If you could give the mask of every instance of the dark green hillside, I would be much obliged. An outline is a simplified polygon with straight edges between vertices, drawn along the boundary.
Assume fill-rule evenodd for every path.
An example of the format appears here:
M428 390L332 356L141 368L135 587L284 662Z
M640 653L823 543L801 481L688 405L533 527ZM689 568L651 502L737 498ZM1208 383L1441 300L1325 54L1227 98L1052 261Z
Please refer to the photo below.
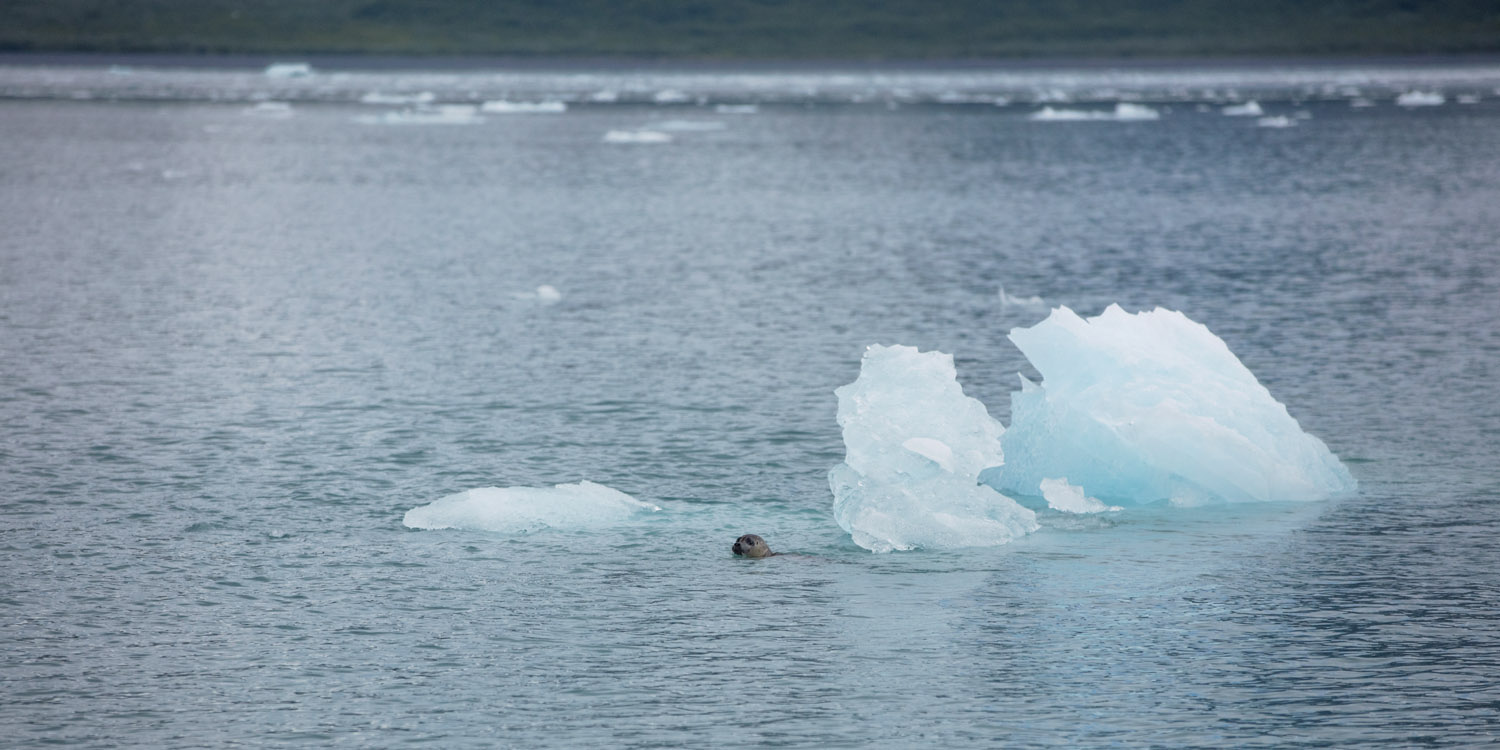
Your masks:
M877 59L947 59L1032 56L1350 55L1500 52L1500 0L856 0L0 0L0 50L219 53L339 53L702 58Z

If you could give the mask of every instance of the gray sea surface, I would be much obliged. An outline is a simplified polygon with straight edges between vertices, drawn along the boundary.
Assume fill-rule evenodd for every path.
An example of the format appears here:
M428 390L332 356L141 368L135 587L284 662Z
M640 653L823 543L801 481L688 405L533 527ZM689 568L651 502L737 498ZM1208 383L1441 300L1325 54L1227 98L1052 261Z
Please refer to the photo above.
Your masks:
M0 71L0 743L14 747L428 746L433 747L1465 747L1500 743L1500 173L1500 78L1493 67L1318 72L1128 71L1141 96L1122 94L1117 79L1062 85L1044 70L979 82L937 74L853 84L823 70L760 80L719 71L637 85L532 72L526 86L385 70L327 85L322 70L284 80L250 72L12 67ZM832 389L855 378L864 346L899 343L954 353L963 387L1006 423L1017 373L1038 377L1005 335L1063 305L1094 315L1108 306L1178 309L1215 331L1303 425L1349 465L1359 492L1325 503L1143 508L1085 517L1041 512L1041 531L999 548L869 554L833 523L827 471L844 458ZM472 487L549 485L587 479L663 508L615 528L510 534L405 528L405 511ZM1037 121L1041 105L1105 113L1118 98L1153 108L1157 120ZM469 109L491 99L567 101L562 114L498 114ZM793 556L734 560L729 543L750 531ZM360 105L360 92L422 93L428 103ZM1253 89L1269 121L1221 114ZM1398 93L1438 94L1441 105L1397 106ZM608 133L664 133L665 142L634 142Z

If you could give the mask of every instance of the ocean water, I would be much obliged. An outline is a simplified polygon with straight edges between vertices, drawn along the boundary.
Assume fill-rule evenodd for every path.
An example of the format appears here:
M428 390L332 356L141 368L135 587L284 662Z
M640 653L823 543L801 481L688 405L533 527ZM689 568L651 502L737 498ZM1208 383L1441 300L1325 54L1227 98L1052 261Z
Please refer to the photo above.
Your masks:
M252 71L11 65L0 68L0 722L7 746L700 747L716 744L787 747L1460 747L1500 742L1500 243L1500 73L1492 67L864 73L707 71L468 73L340 72L279 80ZM826 472L844 458L832 389L855 379L865 345L899 343L954 353L963 387L1006 424L1017 372L1037 377L1005 335L1061 303L1091 315L1110 305L1177 308L1212 329L1360 482L1357 494L1324 503L1141 509L1086 517L1040 512L1041 531L1000 548L870 554L834 524ZM663 509L608 528L514 534L405 528L405 511L466 489L596 481ZM1123 97L1157 111L1157 120L1033 121L1041 105L1107 112ZM568 102L565 113L487 114L469 108L494 99ZM358 103L361 94L434 92L429 110ZM729 544L756 532L788 556L734 560ZM1253 93L1274 123L1220 114ZM1396 94L1443 93L1440 106L1397 107Z

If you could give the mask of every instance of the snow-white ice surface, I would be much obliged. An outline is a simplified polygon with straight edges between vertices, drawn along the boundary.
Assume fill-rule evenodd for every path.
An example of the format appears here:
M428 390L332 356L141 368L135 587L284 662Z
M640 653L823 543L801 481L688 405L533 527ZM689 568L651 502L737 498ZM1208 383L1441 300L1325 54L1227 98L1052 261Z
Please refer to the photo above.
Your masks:
M446 496L432 503L409 510L402 520L405 526L417 529L451 529L478 530L508 534L525 534L547 528L566 529L588 529L605 527L626 521L638 513L660 511L660 507L639 501L624 493L588 480L573 484L560 484L550 488L540 487L478 488Z
M1084 320L1067 307L1056 308L1047 319L1032 327L1012 329L1009 336L1043 376L1041 385L1022 378L1022 390L1012 393L1012 424L1002 437L1005 465L985 478L1001 490L1036 496L1043 479L1060 477L1107 502L1141 503L1167 499L1179 503L1316 500L1354 489L1355 480L1321 440L1305 432L1216 335L1179 312L1162 309L1131 315L1113 304L1099 316Z
M865 351L858 380L837 389L838 415L846 448L846 459L829 473L836 520L859 546L878 552L919 548L950 548L1004 544L1037 528L1034 513L977 481L981 470L1001 463L1000 438L1003 428L978 400L963 395L951 356L940 352L923 353L912 347L872 345Z

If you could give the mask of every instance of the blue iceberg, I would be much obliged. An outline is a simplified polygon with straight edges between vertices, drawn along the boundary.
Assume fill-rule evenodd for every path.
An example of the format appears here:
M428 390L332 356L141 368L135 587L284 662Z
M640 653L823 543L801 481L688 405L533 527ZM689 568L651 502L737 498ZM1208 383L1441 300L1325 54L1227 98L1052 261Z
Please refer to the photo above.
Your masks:
M1113 304L1097 317L1085 319L1061 306L1035 327L1013 329L1009 336L1043 376L1040 385L1021 377L1021 390L1012 394L1012 425L1001 437L1004 465L986 472L983 480L1000 490L1031 496L1041 495L1043 480L1060 479L1106 502L1134 504L1166 500L1185 505L1218 502L1313 501L1350 491L1356 486L1353 477L1321 440L1305 432L1218 337L1180 312L1161 309L1131 315Z

